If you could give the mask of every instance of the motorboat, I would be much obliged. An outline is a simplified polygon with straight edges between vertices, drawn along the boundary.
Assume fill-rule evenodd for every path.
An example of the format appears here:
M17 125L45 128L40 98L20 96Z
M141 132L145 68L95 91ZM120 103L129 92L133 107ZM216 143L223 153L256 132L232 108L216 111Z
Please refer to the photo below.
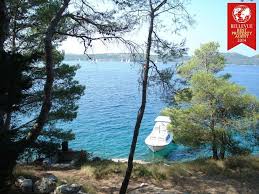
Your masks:
M168 132L167 128L168 126L171 122L170 117L166 116L158 116L155 120L155 124L152 131L147 137L145 140L146 145L154 152L161 150L171 143L173 139L173 135Z

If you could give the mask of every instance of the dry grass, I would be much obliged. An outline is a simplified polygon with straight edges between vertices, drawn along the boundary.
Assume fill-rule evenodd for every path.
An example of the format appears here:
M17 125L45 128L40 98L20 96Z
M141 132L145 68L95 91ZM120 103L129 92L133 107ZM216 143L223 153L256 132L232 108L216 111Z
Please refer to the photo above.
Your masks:
M242 179L242 181L251 180L249 179L254 177L259 178L259 159L258 157L250 156L241 156L239 157L230 157L223 161L221 160L216 161L211 159L201 159L186 163L182 164L187 168L192 171L200 171L206 174L207 175L216 176L214 175L223 176L229 178L238 179L238 180Z
M259 192L259 157L247 156L245 157L231 157L223 161L216 161L209 159L199 159L194 161L181 163L173 163L169 165L166 165L162 163L152 164L135 164L130 184L130 188L136 188L143 182L147 183L151 186L158 186L172 193L184 193L188 192L197 193L203 192L204 193L255 193ZM81 184L86 191L91 194L102 193L117 193L124 175L126 168L126 163L118 163L107 160L104 161L88 162L82 165L80 169L68 170L50 170L46 171L37 167L17 166L14 174L17 176L22 175L28 177L39 177L44 173L54 173L60 180L64 179L68 182ZM145 193L151 192L150 190Z

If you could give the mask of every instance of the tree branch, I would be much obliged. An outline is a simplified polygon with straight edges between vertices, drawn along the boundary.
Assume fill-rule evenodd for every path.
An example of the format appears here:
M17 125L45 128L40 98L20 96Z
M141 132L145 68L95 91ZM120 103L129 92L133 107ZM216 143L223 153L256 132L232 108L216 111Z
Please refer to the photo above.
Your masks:
M163 0L157 7L155 7L153 11L155 12L159 10L162 6L166 4L167 0Z

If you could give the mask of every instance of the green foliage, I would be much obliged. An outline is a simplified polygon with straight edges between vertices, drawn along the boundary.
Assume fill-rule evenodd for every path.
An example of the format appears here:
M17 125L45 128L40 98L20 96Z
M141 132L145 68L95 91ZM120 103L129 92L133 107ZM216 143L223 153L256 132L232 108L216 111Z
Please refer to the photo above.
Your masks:
M223 161L221 160L217 161L209 159L203 158L188 162L187 162L181 165L184 166L189 170L198 172L202 172L210 176L216 176L220 175L222 177L226 177L240 181L244 182L251 182L249 183L255 182L255 185L258 180L259 170L259 158L255 156L232 156L227 158Z
M97 161L90 161L85 165L82 167L81 168L84 172L93 175L96 179L100 179L111 175L112 174L120 174L122 175L126 168L126 165L123 163L116 163L112 161L108 160L99 160Z
M182 144L193 147L198 147L211 145L216 152L220 152L222 158L224 159L225 151L228 151L233 154L238 154L247 153L248 151L245 147L239 146L241 145L238 141L234 140L236 136L245 138L249 132L250 133L258 122L259 108L259 101L253 96L246 93L245 88L242 87L229 81L226 76L219 77L214 74L218 72L224 67L224 60L217 52L218 44L213 43L209 43L201 46L201 49L196 50L195 55L187 64L182 67L181 75L187 79L190 86L177 95L176 96L177 106L165 109L162 113L170 116L172 120L171 130L174 132L175 141ZM211 61L208 63L204 63L204 61ZM245 139L249 142L252 139Z
M57 63L54 69L55 80L53 85L52 100L52 108L49 114L48 120L45 126L43 131L37 141L29 148L28 148L26 153L23 157L28 157L34 153L40 157L46 156L50 156L56 153L58 148L59 150L61 141L69 141L74 139L74 136L71 130L66 130L58 128L55 125L60 122L69 122L76 118L77 114L78 107L77 103L80 98L84 93L85 86L80 85L78 81L74 79L75 74L79 67L78 65L70 65L62 63L63 55L56 52L54 56L55 62ZM34 68L32 77L34 81L31 89L24 93L25 99L24 97L22 103L20 106L20 111L16 112L13 118L16 119L22 128L21 133L26 135L25 131L26 132L30 130L34 123L34 115L38 112L40 108L43 95L43 90L45 73L45 69L38 64ZM22 119L18 119L22 116L32 118L32 122L28 122L24 125ZM26 111L29 109L32 111L30 112Z
M20 158L22 160L29 162L38 158L47 157L49 158L54 156L57 152L57 150L61 148L61 143L64 141L70 141L75 139L75 137L74 133L70 130L66 130L54 127L56 126L54 125L49 125L49 126L45 128L35 142L27 148ZM27 130L23 132L27 132Z
M143 165L137 165L134 170L134 172L133 172L136 177L150 177L152 176L152 172L150 172L148 168L147 168Z
M108 160L101 160L99 161L89 161L84 165L81 167L81 171L87 176L91 178L101 179L110 177L113 173L113 175L118 175L120 176L124 174L126 167L126 163L116 162L115 162ZM167 179L170 175L171 171L168 171L168 170L164 164L140 164L136 163L135 162L132 176L134 179L143 178L147 178L157 180L163 180Z
M180 71L181 76L182 76L187 79L197 72L202 71L213 73L216 73L222 70L225 66L225 61L224 56L220 54L218 50L220 46L218 43L214 42L208 42L210 43L202 44L200 48L195 50L194 55L185 65L181 67L179 71Z
M7 2L7 6L10 11L10 34L7 39L5 49L15 54L15 59L20 59L17 53L20 53L28 58L35 58L35 52L38 60L30 64L29 68L23 73L23 77L27 77L30 82L27 88L20 91L20 95L12 95L20 98L15 104L15 109L11 110L11 121L10 126L16 133L16 140L24 138L31 129L35 123L41 107L44 96L43 90L46 78L46 70L44 64L44 36L49 23L63 2L58 0L49 1L45 0L27 1L16 1L12 0ZM53 43L54 81L52 92L52 107L43 131L40 135L39 139L26 150L24 157L30 157L31 153L41 156L49 156L54 154L60 146L60 143L65 140L70 140L74 139L74 135L71 130L63 130L57 127L57 124L61 122L69 122L76 118L78 107L77 102L83 94L85 87L79 84L75 77L76 72L80 67L76 65L63 64L64 54L56 49L65 37L62 35L55 35ZM62 20L57 28L65 31L68 24L66 20ZM27 67L26 63L19 62L20 67ZM14 83L19 83L16 79ZM18 65L15 69L19 70ZM19 92L16 87L15 91ZM20 77L16 75L17 79Z
M0 110L9 111L11 111L17 109L15 105L20 103L22 99L22 95L23 91L27 90L31 87L32 83L32 81L30 77L30 73L29 73L33 63L37 60L37 56L35 55L34 55L30 57L19 54L14 54L3 52L1 52L0 55Z

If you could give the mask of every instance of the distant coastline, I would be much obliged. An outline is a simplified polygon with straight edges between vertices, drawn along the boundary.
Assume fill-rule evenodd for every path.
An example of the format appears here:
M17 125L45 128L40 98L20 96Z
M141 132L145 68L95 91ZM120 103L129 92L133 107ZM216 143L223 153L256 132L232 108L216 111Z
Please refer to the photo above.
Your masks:
M82 61L110 61L125 62L129 62L133 59L130 58L132 58L130 53L107 53L103 54L92 54L88 55L78 54L66 54L65 56L65 60L68 61L75 61L73 60ZM258 56L254 56L250 57L237 53L221 53L224 55L227 64L244 65L259 65L259 58ZM156 55L152 55L151 58L155 61L161 62L161 61ZM181 61L185 61L189 59L191 57L189 56L184 56L181 60ZM177 60L171 59L167 60L170 62L174 62ZM137 59L141 59L142 57L143 56L139 55L138 54Z

